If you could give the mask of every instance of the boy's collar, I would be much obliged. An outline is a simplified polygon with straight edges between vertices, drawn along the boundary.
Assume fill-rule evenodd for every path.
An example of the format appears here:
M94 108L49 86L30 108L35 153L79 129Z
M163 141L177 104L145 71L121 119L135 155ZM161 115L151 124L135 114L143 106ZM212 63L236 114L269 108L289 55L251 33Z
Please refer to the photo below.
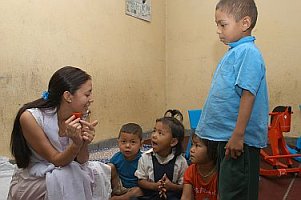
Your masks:
M235 42L229 43L227 44L230 46L230 50L231 49L243 43L252 42L256 39L255 38L254 36L248 36L241 38L241 39Z

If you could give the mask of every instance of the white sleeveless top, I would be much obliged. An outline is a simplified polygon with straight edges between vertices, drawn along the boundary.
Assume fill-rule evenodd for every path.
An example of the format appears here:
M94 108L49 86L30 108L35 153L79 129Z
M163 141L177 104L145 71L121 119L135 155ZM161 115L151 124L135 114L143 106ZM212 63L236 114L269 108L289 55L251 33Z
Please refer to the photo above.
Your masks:
M30 164L28 170L30 176L41 177L46 176L46 185L48 197L49 200L86 200L103 199L105 200L110 198L111 190L111 186L110 182L111 176L110 167L100 162L93 161L95 162L88 161L87 163L83 164L73 161L65 167L56 167L51 163L44 159L30 147L33 153L30 160ZM58 133L59 131L56 109L44 111L37 108L27 109L34 117L43 130L52 145L60 152L64 151L72 141L66 137L60 137Z

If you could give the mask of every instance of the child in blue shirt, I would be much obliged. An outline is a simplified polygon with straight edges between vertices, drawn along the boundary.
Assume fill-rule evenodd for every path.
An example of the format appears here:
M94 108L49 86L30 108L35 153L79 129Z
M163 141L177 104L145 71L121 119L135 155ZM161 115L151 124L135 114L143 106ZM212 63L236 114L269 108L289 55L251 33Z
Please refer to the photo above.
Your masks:
M229 49L221 60L216 69L208 96L203 108L202 116L196 129L196 134L205 139L219 142L217 151L218 151L219 182L218 187L220 200L236 199L253 200L258 199L258 192L260 149L266 146L267 140L268 116L268 98L265 63L260 52L254 43L255 37L251 36L252 30L255 26L257 18L257 9L254 0L220 0L216 6L215 19L217 26L217 34L219 35L220 41L229 46Z
M142 145L142 128L138 124L134 123L127 123L122 126L119 133L118 140L118 144L120 151L113 155L111 159L109 164L112 170L112 183L113 189L112 196L111 200L116 200L120 199L125 200L129 199L132 197L143 195L138 185L138 179L134 174L137 169L138 163L139 158L141 157L141 153L140 148Z

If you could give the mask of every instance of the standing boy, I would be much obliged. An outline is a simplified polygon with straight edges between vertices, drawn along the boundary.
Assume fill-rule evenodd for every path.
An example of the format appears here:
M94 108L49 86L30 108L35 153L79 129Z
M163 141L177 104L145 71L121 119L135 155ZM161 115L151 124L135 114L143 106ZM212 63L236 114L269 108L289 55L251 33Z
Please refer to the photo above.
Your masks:
M220 200L254 200L258 199L259 172L260 148L266 147L267 139L268 117L268 95L266 81L266 71L264 62L260 52L254 43L255 37L251 36L252 30L255 26L257 18L257 9L254 0L220 0L216 6L215 19L217 26L217 33L221 41L230 47L218 65L213 78L209 94L205 103L200 121L196 130L196 134L203 138L214 141L218 141L218 156L219 178L218 188Z

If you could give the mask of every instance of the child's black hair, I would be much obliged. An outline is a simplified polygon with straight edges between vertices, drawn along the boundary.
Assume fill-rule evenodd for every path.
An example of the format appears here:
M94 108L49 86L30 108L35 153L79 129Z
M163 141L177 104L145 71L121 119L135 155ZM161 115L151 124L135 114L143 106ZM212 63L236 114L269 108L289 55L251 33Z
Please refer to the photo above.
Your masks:
M235 20L238 21L242 19L243 17L248 16L251 18L251 24L250 28L251 30L255 27L257 19L258 13L256 5L254 0L221 0L217 3L216 8L216 10L220 9L225 12L234 16Z
M183 120L183 116L180 111L176 110L167 110L164 115L164 117L157 119L156 122L162 122L163 124L168 126L172 134L172 137L177 139L178 141L178 142L174 148L175 150L175 154L176 156L180 155L183 151L182 143L184 138L184 132L185 130L183 125L181 121ZM178 116L180 116L180 120L176 118L174 118Z
M121 127L118 138L120 137L120 135L122 132L127 133L133 134L138 136L141 141L142 139L142 130L141 126L135 123L128 123L126 124L125 124Z
M198 135L194 134L193 137L197 137L199 140L203 142L203 143L207 148L207 154L208 158L214 162L215 165L217 161L217 146L218 142L209 140L208 139L200 138Z
M183 116L181 112L179 110L175 109L170 109L165 112L164 117L173 117L177 119L182 123L183 121Z

